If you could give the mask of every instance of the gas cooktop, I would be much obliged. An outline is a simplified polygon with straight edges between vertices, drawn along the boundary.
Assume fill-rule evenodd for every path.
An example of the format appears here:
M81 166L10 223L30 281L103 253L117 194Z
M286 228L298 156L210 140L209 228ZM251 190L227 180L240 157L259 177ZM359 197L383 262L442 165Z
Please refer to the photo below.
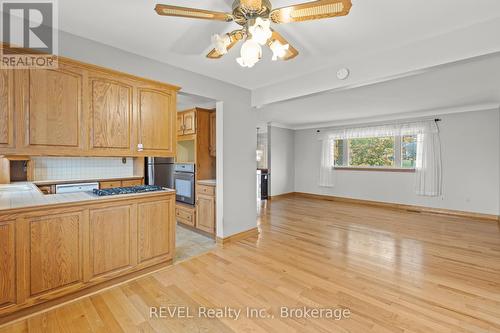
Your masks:
M93 189L93 193L97 195L98 196L106 196L113 195L128 194L139 193L159 191L163 190L163 188L159 186L151 185L138 185L140 186L122 187L113 188L105 189Z

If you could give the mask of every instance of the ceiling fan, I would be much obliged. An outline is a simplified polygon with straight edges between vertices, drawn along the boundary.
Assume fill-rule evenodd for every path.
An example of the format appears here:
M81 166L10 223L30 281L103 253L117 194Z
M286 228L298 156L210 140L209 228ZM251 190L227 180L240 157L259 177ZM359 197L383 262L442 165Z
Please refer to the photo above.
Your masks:
M270 27L271 22L277 24L321 19L347 15L352 7L351 0L320 0L279 8L273 10L269 0L235 0L232 6L232 13L221 12L160 4L156 5L155 10L159 15L192 18L229 22L233 21L243 27L223 35L215 34L212 38L214 48L206 56L211 59L219 59L241 40L245 39L240 52L240 57L235 60L243 67L252 67L262 58L262 50L261 45L267 45L273 52L272 60L288 60L298 56L298 51L288 43L286 39Z

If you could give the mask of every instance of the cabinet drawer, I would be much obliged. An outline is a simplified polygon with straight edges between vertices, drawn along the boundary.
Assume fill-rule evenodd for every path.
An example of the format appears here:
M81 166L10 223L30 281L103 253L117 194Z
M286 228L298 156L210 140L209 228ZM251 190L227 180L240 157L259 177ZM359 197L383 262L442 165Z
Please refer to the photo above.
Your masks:
M99 185L100 189L104 189L120 187L122 186L122 182L118 180L119 181L110 181L100 182Z
M195 224L195 210L184 209L177 207L176 208L176 218L179 222L192 226L196 225Z
M197 186L196 193L199 194L211 195L214 196L215 194L215 188L214 186L198 185Z
M142 185L142 180L140 179L136 179L134 180L123 180L122 182L122 186L124 187L135 186Z

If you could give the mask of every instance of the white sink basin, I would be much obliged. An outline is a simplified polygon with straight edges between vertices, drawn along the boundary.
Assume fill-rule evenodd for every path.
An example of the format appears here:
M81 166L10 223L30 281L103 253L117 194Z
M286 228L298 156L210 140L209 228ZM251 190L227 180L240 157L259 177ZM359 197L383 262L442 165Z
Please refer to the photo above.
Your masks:
M19 185L12 185L9 184L5 185L0 185L0 192L10 192L25 191L29 191L33 189L28 185L23 184Z

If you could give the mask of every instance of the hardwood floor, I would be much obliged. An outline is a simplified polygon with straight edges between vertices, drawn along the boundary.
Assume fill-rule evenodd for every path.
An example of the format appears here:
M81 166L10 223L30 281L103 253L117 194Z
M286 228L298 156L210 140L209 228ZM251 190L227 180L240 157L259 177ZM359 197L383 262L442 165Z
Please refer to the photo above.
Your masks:
M1 332L260 332L500 332L500 232L498 223L443 216L429 215L313 199L288 197L276 200L261 209L260 235L214 250L139 279L1 328ZM175 318L150 318L150 306L189 306L193 315L199 306L264 309L275 318L250 319L243 313L239 319ZM351 317L339 320L327 319L280 318L280 307L303 307L315 308L339 308L351 310Z

